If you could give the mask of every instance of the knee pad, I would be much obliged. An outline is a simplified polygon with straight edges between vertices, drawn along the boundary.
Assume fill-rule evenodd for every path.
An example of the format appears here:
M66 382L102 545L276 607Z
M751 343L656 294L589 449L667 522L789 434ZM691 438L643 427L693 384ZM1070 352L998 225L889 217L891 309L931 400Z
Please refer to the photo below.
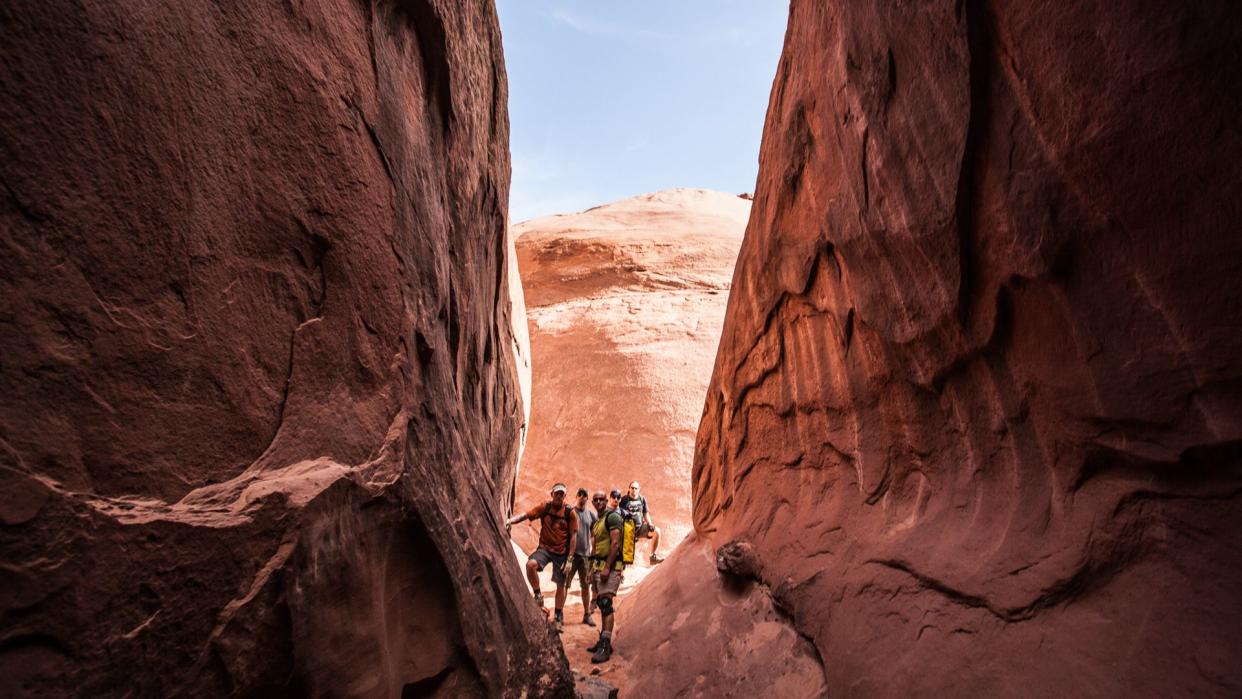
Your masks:
M609 595L601 598L598 601L598 606L603 616L611 616L614 612L613 596Z

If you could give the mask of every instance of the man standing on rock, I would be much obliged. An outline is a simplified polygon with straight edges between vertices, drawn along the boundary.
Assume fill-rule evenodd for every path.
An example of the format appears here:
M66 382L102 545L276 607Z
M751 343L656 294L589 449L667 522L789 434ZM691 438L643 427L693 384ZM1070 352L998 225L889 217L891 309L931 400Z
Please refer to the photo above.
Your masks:
M614 489L607 500L602 492L597 492L593 497L593 503L599 516L592 528L592 546L593 582L598 606L601 612L601 633L598 641L586 650L593 653L591 663L601 663L609 660L612 652L611 642L614 628L615 599L623 580L622 539L625 521L618 509L620 492Z
M649 560L651 564L658 564L663 560L657 553L660 540L660 530L655 526L650 514L646 499L640 493L640 485L636 480L629 484L628 494L620 499L620 510L624 516L634 521L636 526L636 539L648 538L652 539L652 548Z
M538 604L543 608L544 604L538 574L549 563L553 564L552 579L556 586L555 603L555 625L558 633L563 625L563 609L567 591L566 575L572 564L567 558L574 551L578 528L577 512L565 502L566 486L558 482L552 489L550 501L539 504L525 513L509 518L506 522L506 532L514 524L527 520L540 520L540 534L538 546L528 559L526 566L527 576Z
M584 614L583 625L595 626L592 616L591 597L591 581L592 573L590 559L592 545L591 538L591 529L597 518L596 512L588 507L588 490L580 487L577 492L577 502L574 509L578 519L578 530L571 570L567 587L575 577L579 580Z

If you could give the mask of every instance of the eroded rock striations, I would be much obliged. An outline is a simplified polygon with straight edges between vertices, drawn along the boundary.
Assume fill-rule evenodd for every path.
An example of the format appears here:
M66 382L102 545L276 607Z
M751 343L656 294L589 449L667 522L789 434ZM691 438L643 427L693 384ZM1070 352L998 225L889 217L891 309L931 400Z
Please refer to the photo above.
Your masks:
M519 508L544 500L552 483L562 479L572 488L624 488L632 480L638 479L664 537L660 549L666 553L691 530L690 474L695 434L719 336L734 263L751 204L733 195L699 189L678 189L642 195L573 214L544 217L516 225L518 262L529 306L534 396L528 443L517 488ZM524 527L514 531L517 540L530 550L537 540L536 529Z
M714 546L747 541L757 558L746 565L818 651L830 695L1150 696L1242 693L1242 386L1242 246L1238 184L1242 16L1236 4L1216 2L1180 7L1134 2L1041 2L825 3L795 0L766 124L754 210L739 260L695 454L695 529ZM678 593L650 594L648 587L673 578L657 569L621 615L619 648L637 666L679 653L661 637L626 638L626 621L664 613ZM683 665L647 685L666 693L716 682Z
M523 414L511 315L505 237L508 179L506 85L495 11L490 1L413 0L362 2L161 4L133 1L81 5L58 1L6 3L0 10L0 447L0 695L193 696L280 694L348 696L564 694L572 685L562 653L530 602L496 516L509 503Z

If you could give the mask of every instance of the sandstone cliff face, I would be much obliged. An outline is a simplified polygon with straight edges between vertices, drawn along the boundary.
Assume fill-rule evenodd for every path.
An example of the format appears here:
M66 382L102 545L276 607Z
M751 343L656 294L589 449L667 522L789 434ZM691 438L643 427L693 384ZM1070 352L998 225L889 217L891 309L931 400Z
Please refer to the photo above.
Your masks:
M717 546L736 540L750 543L756 559L746 567L819 651L829 693L869 696L1020 694L1030 696L1237 694L1242 691L1242 528L1242 295L1238 189L1241 16L1235 3L1201 3L1192 8L1134 2L1041 2L825 3L795 0L766 123L759 181L696 447L694 490L696 530ZM621 617L619 649L637 665L679 652L656 637L624 637L626 624L666 609L672 597L646 593L668 576L657 570ZM712 682L674 667L663 677L665 692Z
M7 3L0 11L0 408L1 694L190 696L280 693L343 696L547 694L568 691L565 659L531 606L497 519L509 502L523 412L517 368L506 269L507 149L506 86L494 7L485 1L168 4L132 1L81 5L58 1Z
M592 489L621 488L637 478L665 538L660 547L666 552L690 530L690 471L695 433L717 343L733 266L751 203L729 194L691 188L643 195L574 214L545 217L516 225L519 268L524 284L530 322L534 402L516 504L525 509L545 499L552 483L559 481ZM524 526L514 537L529 550L537 543L537 530Z

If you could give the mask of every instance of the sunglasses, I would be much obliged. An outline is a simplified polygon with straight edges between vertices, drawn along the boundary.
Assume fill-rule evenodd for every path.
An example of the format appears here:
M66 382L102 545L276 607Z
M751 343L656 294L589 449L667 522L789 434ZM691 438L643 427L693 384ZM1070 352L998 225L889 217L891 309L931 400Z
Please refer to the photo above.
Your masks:
M595 497L591 499L594 501L604 501L607 499L604 497Z

